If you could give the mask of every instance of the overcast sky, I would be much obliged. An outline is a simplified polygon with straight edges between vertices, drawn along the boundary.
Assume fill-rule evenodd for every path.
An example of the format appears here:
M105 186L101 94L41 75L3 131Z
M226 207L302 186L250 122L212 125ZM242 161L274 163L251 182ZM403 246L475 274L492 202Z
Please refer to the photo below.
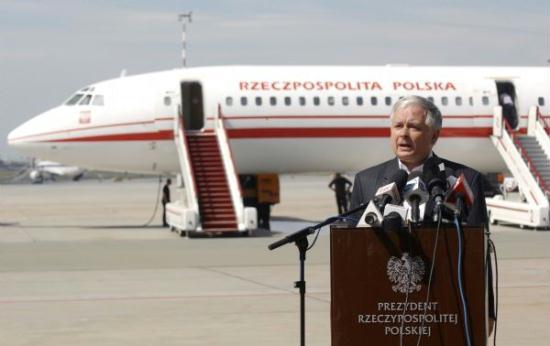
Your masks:
M449 0L393 1L342 0L334 1L278 0L164 1L106 1L50 0L46 1L0 0L0 159L17 158L17 154L6 146L6 137L9 131L32 116L59 104L77 89L90 83L118 76L123 69L133 74L180 67L180 29L177 13L193 10L193 22L188 28L188 66L234 64L280 64L381 65L389 63L406 63L414 65L514 65L547 66L550 55L550 4L547 0L453 1Z

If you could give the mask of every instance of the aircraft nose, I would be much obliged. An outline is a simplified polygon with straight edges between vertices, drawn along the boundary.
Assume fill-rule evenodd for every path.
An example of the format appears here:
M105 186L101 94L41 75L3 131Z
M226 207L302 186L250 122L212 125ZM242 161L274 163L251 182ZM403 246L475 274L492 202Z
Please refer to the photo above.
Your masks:
M14 148L19 146L22 142L24 138L23 132L24 133L23 128L22 130L23 125L21 125L10 131L7 137L7 141L9 146L14 147Z
M56 124L55 119L58 118L56 109L53 109L37 115L21 124L10 132L7 137L8 145L17 149L23 149L36 143L47 130L44 129L52 128L52 124Z
M19 126L14 129L9 132L11 133L8 133L8 145L11 147L16 147L17 145L17 138L22 137L20 136L21 130L21 126Z

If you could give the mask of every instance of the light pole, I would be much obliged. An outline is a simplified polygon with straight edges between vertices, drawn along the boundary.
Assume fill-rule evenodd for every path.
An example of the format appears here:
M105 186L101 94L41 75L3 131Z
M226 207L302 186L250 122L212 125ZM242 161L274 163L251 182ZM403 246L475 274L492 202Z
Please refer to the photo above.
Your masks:
M192 13L191 11L187 13L182 13L178 15L178 20L183 23L182 24L182 61L183 67L186 67L187 60L186 51L186 26L187 20L190 24L192 21Z

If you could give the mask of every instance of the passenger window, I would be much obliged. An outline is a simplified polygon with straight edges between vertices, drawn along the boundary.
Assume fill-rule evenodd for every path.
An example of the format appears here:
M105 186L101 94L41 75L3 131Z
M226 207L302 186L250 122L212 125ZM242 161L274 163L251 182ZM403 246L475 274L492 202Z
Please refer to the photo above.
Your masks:
M104 96L102 95L95 95L95 96L92 102L92 105L99 106L103 106L104 104ZM167 105L170 105L171 99L170 97L165 97L164 102L166 104L166 100L167 98L169 103Z
M244 96L240 98L240 102L241 106L247 106L248 101L247 97L244 97Z
M89 105L92 97L92 95L86 95L79 103L79 105Z
M347 96L343 96L342 99L342 103L344 106L348 106L349 104L349 98Z
M538 97L538 105L540 106L544 106L545 104L545 98L543 97Z
M334 98L333 96L329 96L327 99L327 102L329 106L334 106L335 102Z
M371 103L371 105L376 106L378 102L377 101L377 97L373 96L370 101Z
M319 106L320 104L320 98L318 96L314 96L316 97L313 97L313 102L315 106Z
M262 104L262 98L260 97L256 97L255 99L255 103L257 106L261 106Z
M82 98L83 94L76 94L70 98L65 104L66 105L74 105Z
M392 98L388 96L386 97L385 98L385 103L387 106L391 106L392 102Z
M233 101L232 97L226 97L226 102L225 102L227 106L231 106L233 105ZM167 105L171 104L170 103L170 99L169 97L165 97L165 105ZM167 103L167 98L168 100L168 104Z
M472 106L474 105L474 101L473 97L469 97L469 105Z
M276 97L272 96L271 98L270 96L270 104L271 106L275 106L277 105L277 101Z
M306 104L306 98L302 96L299 97L299 102L300 106L305 106Z
M284 98L284 102L286 106L290 106L291 104L291 97L287 96Z
M482 104L485 105L489 105L489 98L487 96L483 96L482 99Z
M462 104L462 98L458 96L458 97L455 98L455 103L457 106L461 106Z
M363 98L360 96L359 95L356 99L356 103L358 106L362 106L363 104Z
M448 104L448 97L444 96L442 97L441 98L441 103L443 106L447 106Z

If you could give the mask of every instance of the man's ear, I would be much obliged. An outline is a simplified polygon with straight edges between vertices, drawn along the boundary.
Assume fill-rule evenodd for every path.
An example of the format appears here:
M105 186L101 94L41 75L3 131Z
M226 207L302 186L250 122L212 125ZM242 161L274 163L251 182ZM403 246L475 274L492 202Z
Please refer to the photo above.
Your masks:
M438 139L440 134L440 130L436 130L438 131L435 131L432 137L432 145L436 145L434 144L436 143Z

